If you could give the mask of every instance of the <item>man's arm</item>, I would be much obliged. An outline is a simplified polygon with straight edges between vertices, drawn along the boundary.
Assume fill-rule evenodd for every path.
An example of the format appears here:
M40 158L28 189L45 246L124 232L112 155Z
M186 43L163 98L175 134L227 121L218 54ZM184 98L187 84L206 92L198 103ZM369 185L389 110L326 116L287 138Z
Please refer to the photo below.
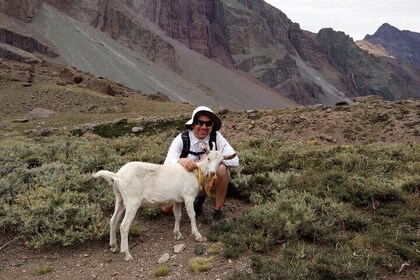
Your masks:
M181 134L179 134L173 141L169 149L165 160L164 165L178 163L182 165L187 171L192 171L196 169L197 167L196 163L191 159L189 158L180 158L183 148L183 143Z
M175 138L172 142L169 148L166 158L164 162L164 165L177 163L180 158L181 152L182 152L183 144L181 134L175 137Z

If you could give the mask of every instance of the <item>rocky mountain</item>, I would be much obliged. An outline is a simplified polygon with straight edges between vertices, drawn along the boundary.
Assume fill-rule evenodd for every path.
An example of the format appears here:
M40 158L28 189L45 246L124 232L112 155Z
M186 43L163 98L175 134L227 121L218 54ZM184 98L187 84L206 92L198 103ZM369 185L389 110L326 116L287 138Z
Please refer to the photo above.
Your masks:
M41 54L45 58L72 65L82 70L115 80L146 93L162 92L172 100L236 108L280 107L319 103L332 104L342 101L351 102L354 97L372 94L379 95L389 100L420 98L420 74L405 65L401 66L388 58L377 58L358 48L351 38L341 32L325 29L315 34L303 30L282 12L261 0L125 0L121 1L111 0L66 1L50 0L22 0L14 1L0 0L0 42L22 49L30 39L38 43L24 50Z
M373 35L366 35L363 41L366 41L380 46L386 50L389 54L397 59L405 62L418 69L420 69L420 33L414 32L407 30L401 30L385 22Z

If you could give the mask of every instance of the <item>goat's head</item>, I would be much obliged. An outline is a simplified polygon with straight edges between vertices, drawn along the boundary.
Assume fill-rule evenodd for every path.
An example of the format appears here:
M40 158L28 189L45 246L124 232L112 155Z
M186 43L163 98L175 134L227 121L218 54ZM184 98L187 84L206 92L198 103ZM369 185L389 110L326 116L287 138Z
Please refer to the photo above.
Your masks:
M207 161L207 174L205 174L207 178L205 188L207 195L210 195L210 188L213 184L215 179L217 178L216 173L219 167L223 160L230 159L231 159L237 155L235 154L228 156L224 156L222 152L220 151L216 151L215 146L216 146L214 142L213 143L213 148L210 152L208 149L204 149L207 155L205 161Z

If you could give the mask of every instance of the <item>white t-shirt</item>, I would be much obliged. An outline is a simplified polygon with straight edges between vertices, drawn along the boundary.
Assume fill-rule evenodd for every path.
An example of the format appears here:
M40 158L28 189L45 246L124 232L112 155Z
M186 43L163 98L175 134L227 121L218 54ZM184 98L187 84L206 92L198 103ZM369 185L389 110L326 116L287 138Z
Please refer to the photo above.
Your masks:
M164 164L171 164L176 163L179 159L183 149L182 133L180 133L172 142L167 154ZM204 151L202 149L203 144L207 145L208 150L209 148L209 144L210 134L203 139L198 139L194 134L192 130L189 130L190 146L190 151L197 153ZM220 132L216 131L216 146L219 151L222 151L223 155L228 156L234 154L235 152L234 150L228 142L222 135ZM222 161L227 166L239 166L239 159L237 155L232 159ZM196 155L188 154L187 158L191 158L195 161L199 161L201 157Z

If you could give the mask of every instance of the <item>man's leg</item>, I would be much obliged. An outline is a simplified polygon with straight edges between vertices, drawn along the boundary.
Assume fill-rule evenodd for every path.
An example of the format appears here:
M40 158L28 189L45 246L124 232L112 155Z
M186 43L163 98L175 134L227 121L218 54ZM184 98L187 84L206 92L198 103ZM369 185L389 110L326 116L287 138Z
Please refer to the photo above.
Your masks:
M218 169L216 173L217 175L217 179L215 180L216 196L216 202L215 209L213 213L213 217L215 221L222 219L224 214L220 211L223 206L225 201L225 199L227 192L229 180L229 176L227 168L224 164L221 164Z
M173 205L171 204L169 205L165 205L161 207L163 213L166 214L173 214Z

